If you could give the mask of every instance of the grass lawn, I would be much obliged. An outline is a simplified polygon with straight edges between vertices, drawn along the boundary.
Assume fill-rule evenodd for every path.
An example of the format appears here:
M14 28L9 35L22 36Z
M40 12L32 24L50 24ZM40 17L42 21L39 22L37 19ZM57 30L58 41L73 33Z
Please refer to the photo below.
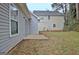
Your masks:
M37 39L39 40L34 39L36 40L33 39L29 40L30 39L26 40L25 40L19 43L15 48L11 50L8 54L18 54L22 55L20 54L33 55L31 54L38 55L53 55L51 54L55 55L59 55L62 54L60 55L69 54L67 55L74 54L79 54L79 32L42 32L42 34L43 34L49 38L48 40L43 40L45 39L41 40Z

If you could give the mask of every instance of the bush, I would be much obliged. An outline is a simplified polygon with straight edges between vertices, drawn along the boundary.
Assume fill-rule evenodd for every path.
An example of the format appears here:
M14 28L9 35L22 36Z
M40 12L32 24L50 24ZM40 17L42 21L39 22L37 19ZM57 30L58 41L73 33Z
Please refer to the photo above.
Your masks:
M79 23L77 23L73 25L73 31L75 31L79 32Z
M64 31L75 31L79 32L79 22L75 19L69 19L68 21L68 25L65 24Z

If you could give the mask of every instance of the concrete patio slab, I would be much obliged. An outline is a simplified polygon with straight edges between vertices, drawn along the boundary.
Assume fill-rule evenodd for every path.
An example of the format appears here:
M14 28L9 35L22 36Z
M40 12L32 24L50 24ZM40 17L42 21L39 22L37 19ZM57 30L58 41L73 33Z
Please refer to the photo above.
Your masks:
M29 35L26 37L24 37L24 41L26 39L47 39L49 38L43 35Z

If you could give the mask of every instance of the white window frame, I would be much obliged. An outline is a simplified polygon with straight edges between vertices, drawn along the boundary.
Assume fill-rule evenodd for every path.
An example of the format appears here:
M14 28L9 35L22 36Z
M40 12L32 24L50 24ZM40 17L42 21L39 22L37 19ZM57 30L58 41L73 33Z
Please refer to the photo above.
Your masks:
M18 33L14 34L11 33L11 20L13 20L17 22L18 22L19 16L19 9L18 12L18 19L16 20L17 19L12 19L11 16L11 9L12 7L10 3L9 5L9 25L10 33L10 37L13 37L19 35L19 26L18 27ZM19 23L17 24L19 25ZM13 3L13 5L14 5L14 4ZM16 6L16 8L17 8L17 7Z

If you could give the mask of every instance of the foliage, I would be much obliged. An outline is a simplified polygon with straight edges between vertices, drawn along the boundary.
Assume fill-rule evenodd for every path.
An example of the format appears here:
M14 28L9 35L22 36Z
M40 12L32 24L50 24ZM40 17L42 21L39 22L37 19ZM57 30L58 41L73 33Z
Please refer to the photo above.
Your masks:
M79 32L79 23L76 23L73 27L73 31L75 31Z
M51 5L53 9L58 10L63 10L63 13L65 13L65 4L63 3L54 3Z
M61 10L63 11L64 17L65 22L67 22L67 3L54 3L50 6L52 6L52 8L58 11Z
M79 25L79 23L77 23L76 18L76 5L77 4L73 3L68 4L70 5L68 15L68 25L65 25L65 26L64 30L71 31L79 31L79 27L78 29Z
M70 12L71 18L76 18L76 8L75 3L71 3L70 6Z
M70 3L69 6L69 10L67 10L67 4L65 3L54 3L52 4L52 8L54 8L56 10L63 10L65 23L64 26L64 31L79 31L79 27L78 29L79 25L79 24L76 19L76 4L74 3Z

